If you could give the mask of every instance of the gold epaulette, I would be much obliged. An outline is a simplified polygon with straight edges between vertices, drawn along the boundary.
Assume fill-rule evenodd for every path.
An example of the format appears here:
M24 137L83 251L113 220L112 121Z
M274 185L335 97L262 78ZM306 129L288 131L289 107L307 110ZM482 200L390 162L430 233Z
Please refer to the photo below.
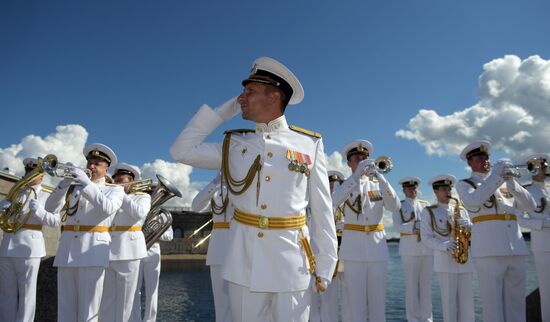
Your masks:
M247 133L254 133L255 131L251 129L234 129L232 130L226 130L224 133L224 135L227 134L240 133L238 134Z
M44 192L51 193L54 191L54 188L48 186L46 187L43 186L42 189Z
M434 209L437 208L437 204L435 205L431 205L426 207L426 208L430 209Z
M289 129L293 130L293 131L297 132L313 137L317 138L321 138L321 134L316 132L305 129L302 128L294 125L289 125Z
M430 203L426 200L422 200L418 199L417 202L428 203Z

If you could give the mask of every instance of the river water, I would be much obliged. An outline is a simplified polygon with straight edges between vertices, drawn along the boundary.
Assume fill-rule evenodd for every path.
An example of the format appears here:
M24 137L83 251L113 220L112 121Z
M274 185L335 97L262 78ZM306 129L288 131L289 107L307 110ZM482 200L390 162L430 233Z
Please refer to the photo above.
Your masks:
M161 272L159 291L158 321L170 321L203 322L214 321L214 309L209 272L205 271L185 271L177 272ZM400 257L398 253L398 244L389 244L390 259L388 263L388 268L386 310L386 317L388 322L397 321L405 321L405 286ZM442 321L441 302L438 282L434 273L432 279L432 291L434 321ZM538 287L537 279L532 256L528 256L526 261L527 277L526 295ZM476 321L481 321L481 306L476 274L474 274L474 288Z

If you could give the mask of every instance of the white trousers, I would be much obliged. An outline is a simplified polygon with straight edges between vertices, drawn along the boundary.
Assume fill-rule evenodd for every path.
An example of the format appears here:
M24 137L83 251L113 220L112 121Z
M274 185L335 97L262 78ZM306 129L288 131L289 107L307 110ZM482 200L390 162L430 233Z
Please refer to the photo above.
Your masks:
M0 321L13 321L22 322L34 320L36 304L36 293L37 279L40 263L40 258L27 258L5 257L0 257L0 293L2 297L0 300Z
M542 317L542 321L550 321L550 252L533 252L534 260L536 268L539 286L541 309Z
M233 321L246 322L307 322L309 316L310 294L310 290L291 292L251 292L249 288L229 282L229 290L231 313Z
M130 320L137 287L139 274L140 260L136 260L129 260L111 261L108 268L106 269L103 290L103 295L100 310L101 322L126 322Z
M483 321L514 322L525 322L526 318L526 306L525 297L526 281L525 256L496 256L492 257L481 257L475 258L475 262L477 270L483 313Z
M150 250L148 256L140 261L140 265L138 281L133 307L131 321L140 322L142 321L147 322L155 322L157 315L158 295L159 279L161 267L160 254L160 247L158 252L150 252L153 247L159 247L154 245ZM142 320L141 316L141 289L144 282L145 292L144 315Z
M378 322L385 321L386 282L387 261L369 262L344 261L345 273L344 272L345 287L345 291L343 295L343 301L348 303L349 307L349 321L354 322L363 322L367 321Z
M472 286L472 281L473 273L461 273L463 274L437 272L437 274L440 286L444 321L447 322L475 322L474 304Z
M406 300L406 316L408 322L432 322L432 302L431 281L433 261L433 256L410 256L402 255L402 261L405 278L406 290L405 298Z
M338 312L339 308L338 302L339 294L341 294L343 281L344 272L339 272L333 279L331 283L327 289L324 293L319 294L320 298L320 321L325 322L340 321ZM346 312L346 305L342 309L342 313L345 314ZM312 293L316 290L312 289Z
M99 310L103 289L105 267L84 267L78 268L58 267L58 322L79 322L98 321Z
M216 322L232 322L229 302L228 285L228 281L221 278L222 265L210 265L210 272L212 287L215 311Z

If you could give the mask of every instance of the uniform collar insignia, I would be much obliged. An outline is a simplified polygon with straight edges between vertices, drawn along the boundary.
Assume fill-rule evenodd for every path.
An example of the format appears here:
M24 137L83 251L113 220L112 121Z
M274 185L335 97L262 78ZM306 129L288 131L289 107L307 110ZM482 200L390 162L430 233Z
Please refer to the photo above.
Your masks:
M272 132L280 130L284 128L288 128L288 123L287 125L286 119L284 115L281 116L271 121L267 124L263 123L256 123L256 132Z

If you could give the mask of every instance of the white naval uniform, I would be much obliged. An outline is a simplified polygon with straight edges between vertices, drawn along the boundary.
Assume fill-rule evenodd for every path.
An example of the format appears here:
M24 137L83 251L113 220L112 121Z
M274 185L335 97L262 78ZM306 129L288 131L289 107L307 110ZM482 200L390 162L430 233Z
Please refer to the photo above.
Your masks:
M401 256L405 276L406 290L406 316L408 322L425 322L432 321L432 303L431 280L433 260L432 250L422 243L419 239L414 230L415 221L420 221L422 210L429 205L427 201L408 198L402 200L400 210L392 213L394 227L400 233L399 252Z
M345 271L344 276L345 283L343 301L348 302L350 321L385 321L386 283L388 252L385 230L367 232L348 230L346 225L363 225L372 227L383 223L383 210L398 211L401 203L394 190L381 174L379 179L374 181L363 175L358 183L352 175L338 187L335 187L332 197L334 210L347 200L353 204L357 197L360 196L361 212L357 214L351 210L349 206L343 207L345 224L339 254L340 260L344 262ZM373 193L377 198L371 199Z
M161 267L161 249L159 243L157 242L151 246L147 252L147 256L141 259L139 271L138 283L133 304L132 316L130 320L134 322L155 322L156 320L158 303L158 295L159 279ZM159 241L173 241L173 231L171 226L160 236ZM145 283L145 299L143 320L141 313L141 289L144 281Z
M228 282L221 277L221 273L226 254L230 236L228 228L213 228L210 235L206 261L206 265L210 267L210 272L215 310L216 322L232 322L229 301L228 286ZM220 192L220 183L216 183L214 180L195 196L192 203L192 210L198 212L205 212L211 210L211 199L213 198L218 206L222 204ZM213 223L230 223L232 216L232 212L231 205L229 205L223 214L212 214Z
M539 286L542 320L545 321L550 321L550 228L543 228L543 221L550 221L550 188L543 182L533 181L531 185L526 186L526 190L531 194L537 203L537 212L529 212L527 219L523 217L519 220L520 225L531 230L531 249L533 254ZM544 202L544 208L541 207Z
M471 242L471 252L475 262L478 276L484 321L495 321L518 322L525 321L526 314L525 305L525 256L530 253L523 239L517 220L492 220L476 222L476 217L499 214L514 214L518 211L529 211L535 208L536 204L528 192L515 181L504 181L501 177L494 174L488 176L483 174L474 172L470 179L476 184L477 190L463 180L457 182L456 189L473 223ZM487 200L495 194L496 207Z
M244 178L255 158L260 155L261 170L245 193L239 195L229 194L233 209L250 214L269 217L305 216L306 206L312 207L312 227L302 227L305 236L311 235L316 239L319 250L317 257L316 274L330 282L337 259L336 250L337 246L322 139L312 137L290 130L285 118L281 116L267 124L256 124L256 133L233 133L229 149L229 171L236 180ZM271 318L275 321L307 321L309 310L309 296L308 289L311 278L305 253L300 246L299 229L270 230L246 225L233 220L230 230L232 236L223 268L222 277L230 282L229 294L233 321L261 321ZM179 162L200 168L220 169L222 161L222 143L203 143L204 138L220 125L223 119L207 105L203 105L183 130L171 148L171 156ZM288 151L300 152L310 156L311 164L307 166L311 175L289 170ZM259 175L259 191L257 181Z
M111 231L110 258L109 266L105 272L103 295L100 310L101 321L106 322L111 321L118 322L129 321L131 316L135 295L137 288L139 273L140 259L146 257L147 253L144 235L142 231ZM112 228L121 227L142 227L151 206L151 197L147 194L142 193L136 194L125 195L122 206L113 219Z
M109 232L93 232L71 231L66 230L61 233L59 245L53 266L58 267L58 321L62 322L89 321L97 320L102 295L105 269L109 264L109 244L111 240ZM72 207L79 203L75 214L67 217L65 225L82 226L111 226L113 217L122 205L124 194L123 188L119 186L109 186L105 184L105 179L101 178L83 187L77 185L72 193L69 206ZM58 186L52 193L46 203L46 210L60 210L65 203L65 196L69 187L62 188Z
M434 270L437 274L440 285L444 322L474 322L475 318L472 282L474 267L471 258L464 264L456 263L451 254L447 251L447 247L453 237L453 233L447 229L447 225L453 223L454 215L454 203L450 208L448 204L438 203L435 208L431 208L433 215L433 220L429 211L425 208L421 214L421 235L422 243L434 251ZM468 216L465 210L461 207L461 218L468 219ZM448 236L444 236L434 230L432 225L435 226Z
M2 242L0 246L0 293L2 297L0 304L0 321L33 321L35 316L37 279L41 258L46 256L45 243L42 230L37 230L22 228L15 233L8 233L4 232ZM27 223L31 225L46 225L52 227L58 227L60 223L59 215L46 212L43 216L39 217L32 212ZM43 206L50 193L43 190L41 185L32 186L37 193L37 199ZM30 211L27 203L22 212L24 216ZM29 200L35 198L32 193Z
M327 288L324 293L318 293L316 289L315 280L312 278L310 289L311 287L311 305L309 322L329 322L342 320L346 321L348 319L346 318L339 319L339 300L341 297L344 280L344 271L340 268L344 266L340 263L336 268L338 271ZM340 221L336 221L336 215L335 218L335 223L338 233L338 229L343 229L343 217ZM342 315L346 316L348 310L345 302L342 302ZM311 241L311 245L315 253L317 253L317 247L313 238ZM339 224L342 227L338 228ZM336 186L339 183L335 183Z

